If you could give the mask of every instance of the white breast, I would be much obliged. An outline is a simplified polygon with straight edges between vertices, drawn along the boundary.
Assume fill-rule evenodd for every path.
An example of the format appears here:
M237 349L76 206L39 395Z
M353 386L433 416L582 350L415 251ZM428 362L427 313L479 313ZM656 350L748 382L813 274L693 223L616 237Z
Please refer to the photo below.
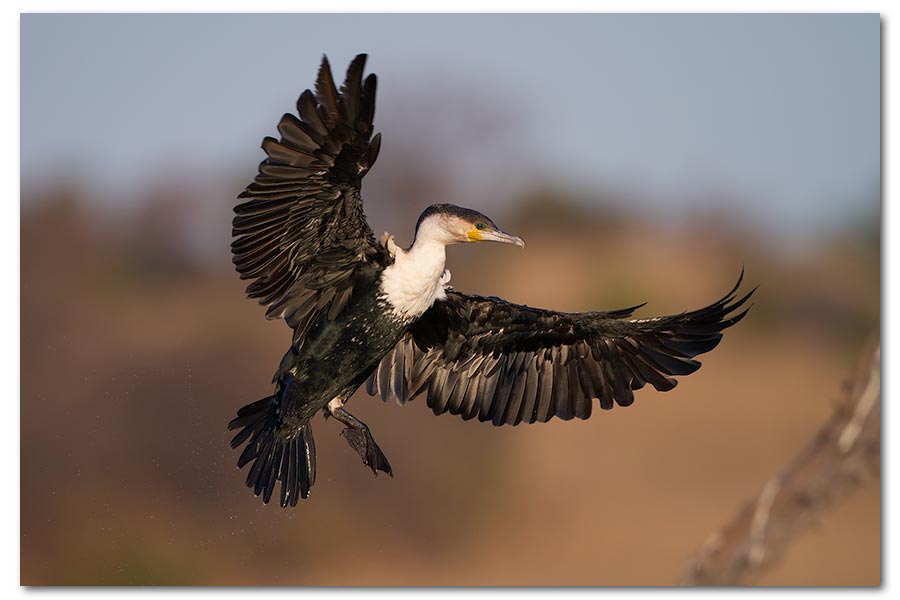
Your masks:
M395 263L383 271L380 286L381 296L388 304L396 316L405 319L412 319L421 315L437 300L446 299L445 287L450 277L449 272L445 270L446 254L443 244L428 244L421 246L417 245L408 251L396 248Z

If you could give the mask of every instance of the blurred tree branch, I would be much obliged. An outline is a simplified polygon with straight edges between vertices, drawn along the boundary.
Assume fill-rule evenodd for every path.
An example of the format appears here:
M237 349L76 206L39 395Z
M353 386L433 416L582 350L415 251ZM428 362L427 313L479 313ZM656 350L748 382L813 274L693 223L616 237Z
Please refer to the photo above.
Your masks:
M833 414L810 442L784 469L765 484L758 496L745 504L724 528L712 536L689 563L680 583L684 585L750 585L764 570L777 564L793 540L822 516L829 506L869 479L877 479L880 467L881 392L880 342L870 343L856 372L846 387L844 397Z

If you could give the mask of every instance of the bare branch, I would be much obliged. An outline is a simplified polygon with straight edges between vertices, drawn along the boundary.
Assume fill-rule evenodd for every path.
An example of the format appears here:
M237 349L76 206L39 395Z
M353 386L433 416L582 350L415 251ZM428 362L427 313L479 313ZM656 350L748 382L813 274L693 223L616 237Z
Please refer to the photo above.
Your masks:
M805 448L779 473L765 484L760 494L741 508L729 524L712 536L689 563L680 583L684 585L746 585L752 583L764 570L776 565L794 538L815 522L833 502L840 499L866 480L878 478L880 467L881 392L880 379L880 343L871 344L853 378L846 388L844 398L834 413Z

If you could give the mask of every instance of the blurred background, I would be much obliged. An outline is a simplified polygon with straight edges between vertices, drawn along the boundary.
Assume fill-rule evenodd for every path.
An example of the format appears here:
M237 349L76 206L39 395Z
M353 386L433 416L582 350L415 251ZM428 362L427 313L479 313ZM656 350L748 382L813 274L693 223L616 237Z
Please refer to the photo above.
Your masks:
M21 583L28 585L671 585L698 547L802 447L830 415L865 343L880 327L880 23L878 15L180 15L24 14L21 19ZM229 260L231 209L263 156L258 144L313 80L323 52L339 75L356 52L370 53L367 70L380 76L375 128L385 136L381 156L364 183L367 215L376 233L388 230L408 245L418 213L430 203L451 202L476 208L528 242L527 248L453 246L448 258L456 289L562 310L613 309L649 300L640 317L705 306L730 288L744 265L748 284L760 285L751 314L671 393L642 392L633 406L574 421L508 428L432 415L421 397L402 409L358 393L351 403L391 461L396 476L374 478L340 437L340 424L317 422L318 480L309 501L291 511L261 504L244 485L225 425L237 408L266 394L291 332L247 298ZM880 582L880 488L865 486L825 516L759 583L770 585L873 585Z

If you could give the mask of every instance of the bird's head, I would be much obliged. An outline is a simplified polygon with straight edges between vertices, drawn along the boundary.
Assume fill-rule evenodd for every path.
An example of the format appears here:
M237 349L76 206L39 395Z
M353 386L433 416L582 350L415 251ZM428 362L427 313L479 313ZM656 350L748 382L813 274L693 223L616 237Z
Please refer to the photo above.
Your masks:
M496 226L490 218L476 211L449 204L436 204L425 209L419 217L416 227L416 240L425 239L437 241L446 245L455 243L470 242L493 241L513 244L521 247L525 247L525 242L520 238L507 233Z

